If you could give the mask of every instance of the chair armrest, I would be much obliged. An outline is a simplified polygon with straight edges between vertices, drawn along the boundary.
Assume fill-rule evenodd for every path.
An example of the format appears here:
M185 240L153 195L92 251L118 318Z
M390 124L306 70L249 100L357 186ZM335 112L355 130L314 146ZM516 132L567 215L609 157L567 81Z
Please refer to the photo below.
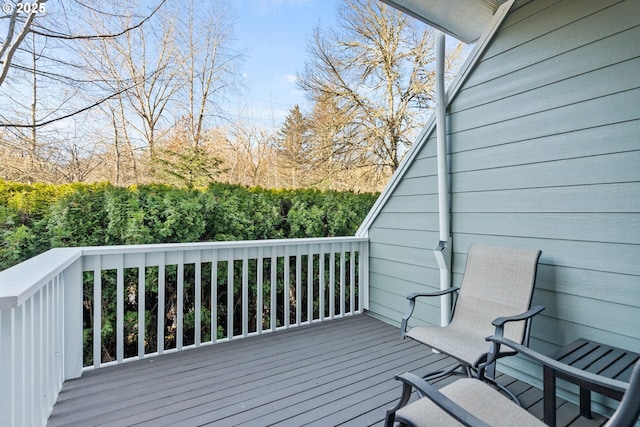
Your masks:
M628 389L629 384L579 369L560 362L506 338L498 336L490 336L485 339L494 343L499 346L503 345L510 348L523 355L543 365L569 376L579 379L604 387L613 389L624 393Z
M444 290L426 293L411 293L406 297L409 301L409 307L407 311L403 317L401 321L400 334L401 338L405 339L408 321L414 311L416 298L419 297L431 297L440 296L455 292L459 290L459 287L451 287Z
M443 394L437 389L426 381L418 376L408 372L406 372L395 376L396 379L402 381L405 388L409 387L409 394L411 387L415 388L421 395L429 399L436 405L465 426L476 427L489 427L489 425L466 410ZM400 409L395 407L395 410Z
M423 293L418 292L409 294L406 298L410 300L412 300L416 298L417 297L429 297L440 296L448 294L459 290L459 287L451 287L444 290L437 291L433 292Z
M532 317L542 312L546 307L539 305L517 315L500 317L497 318L492 321L492 325L495 326L494 337L502 337L504 333L504 328L507 323L517 321L525 321L530 322ZM493 363L500 357L500 344L492 343L487 355L487 360L480 365L483 367L490 368ZM524 343L528 345L528 339L530 324L529 322L525 329Z
M492 321L492 325L499 327L503 327L506 323L514 321L520 321L529 319L536 315L546 308L543 306L539 305L534 307L523 313L517 315L501 317L497 318Z

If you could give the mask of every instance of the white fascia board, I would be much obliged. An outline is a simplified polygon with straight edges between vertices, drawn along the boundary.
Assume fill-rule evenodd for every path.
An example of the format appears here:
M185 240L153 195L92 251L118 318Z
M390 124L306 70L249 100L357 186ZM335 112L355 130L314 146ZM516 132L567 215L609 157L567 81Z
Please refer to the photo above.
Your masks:
M355 235L358 237L368 237L368 230L380 212L395 189L401 181L407 171L435 128L436 122L435 112L431 116L411 147L401 162L398 168L385 187L369 212L361 224ZM516 0L509 0L499 7L486 30L479 40L463 65L458 75L451 84L447 91L447 98L446 102L447 108L457 94L488 46L495 33L513 5Z

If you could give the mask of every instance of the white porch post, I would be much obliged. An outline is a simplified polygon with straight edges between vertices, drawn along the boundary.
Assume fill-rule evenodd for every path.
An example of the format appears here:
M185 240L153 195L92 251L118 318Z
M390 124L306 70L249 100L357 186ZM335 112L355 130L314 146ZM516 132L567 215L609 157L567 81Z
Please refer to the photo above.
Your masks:
M63 271L64 289L64 379L65 380L81 377L83 369L83 303L82 256Z

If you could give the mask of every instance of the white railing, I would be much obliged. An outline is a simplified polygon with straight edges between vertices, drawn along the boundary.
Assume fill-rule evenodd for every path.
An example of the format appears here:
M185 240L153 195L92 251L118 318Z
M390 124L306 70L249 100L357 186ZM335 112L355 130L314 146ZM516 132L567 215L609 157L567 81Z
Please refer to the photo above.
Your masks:
M0 426L44 425L53 407L64 380L79 376L82 371L82 324L81 249L54 249L0 273L0 415Z
M0 425L45 425L64 380L81 376L83 369L92 369L169 352L174 352L359 313L368 307L368 242L366 238L341 237L333 238L271 240L54 249L0 273L0 415Z

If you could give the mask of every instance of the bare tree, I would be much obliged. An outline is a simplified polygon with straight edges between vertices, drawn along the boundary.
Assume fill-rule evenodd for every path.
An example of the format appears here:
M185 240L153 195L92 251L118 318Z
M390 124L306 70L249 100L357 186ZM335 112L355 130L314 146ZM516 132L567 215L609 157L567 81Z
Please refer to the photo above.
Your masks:
M272 166L272 158L276 149L275 134L267 130L241 122L235 122L231 126L217 130L218 146L217 156L222 160L221 167L222 171L221 178L230 183L251 186L266 185L271 181L270 174L274 172Z
M233 17L226 3L219 0L209 1L204 8L202 3L191 0L182 0L171 4L179 9L175 12L181 12L176 27L176 39L179 47L180 57L179 62L184 83L181 96L186 99L181 108L185 113L182 117L187 119L192 147L197 150L201 142L206 125L212 126L216 118L229 119L222 111L222 102L226 95L235 92L237 83L234 73L243 58L242 54L230 49L233 33Z
M346 0L339 9L339 31L325 32L316 27L309 49L313 57L299 77L298 84L315 102L330 102L349 119L341 132L333 135L331 158L342 161L345 168L369 168L385 175L396 170L417 132L425 123L425 110L433 107L435 74L434 54L435 36L431 29L375 0ZM449 63L453 62L459 53L459 48L449 53Z
M130 31L122 38L102 40L98 50L87 50L85 54L101 81L110 82L113 92L122 93L109 104L118 114L111 114L111 126L114 131L114 143L144 147L148 154L147 168L158 177L182 173L177 170L187 168L185 162L192 161L195 168L206 174L201 165L201 157L208 157L205 134L206 128L212 126L219 114L219 106L225 93L234 85L233 70L240 57L228 48L232 31L231 21L223 3L204 4L189 0L179 0L168 3L156 19L150 20L146 26ZM116 149L116 160L121 160L120 150Z
M77 166L91 163L90 158L95 154L91 145L77 139L66 130L73 127L75 133L85 134L86 130L78 131L78 124L84 126L83 121L69 121L121 94L135 84L130 81L115 85L86 74L87 66L80 53L89 42L93 49L100 41L121 38L140 27L152 17L166 0L158 0L148 10L146 6L136 11L134 5L125 8L115 0L106 0L97 5L77 0L70 2L48 2L41 0L30 2L7 0L3 4L0 20L0 126L14 136L13 146L27 161L22 162L21 180L30 181L37 180L50 181L87 178L85 172L60 173L60 168ZM91 24L96 19L111 22L117 21L114 16L130 16L127 25L105 27L105 32L93 31ZM66 126L53 125L67 119Z
M0 15L0 19L7 21L7 32L5 38L0 40L0 86L3 84L12 65L14 55L28 34L35 19L40 14L44 14L46 9L45 4L46 0L36 0L33 4L29 4L18 1L9 1L3 4L2 11L6 15Z

